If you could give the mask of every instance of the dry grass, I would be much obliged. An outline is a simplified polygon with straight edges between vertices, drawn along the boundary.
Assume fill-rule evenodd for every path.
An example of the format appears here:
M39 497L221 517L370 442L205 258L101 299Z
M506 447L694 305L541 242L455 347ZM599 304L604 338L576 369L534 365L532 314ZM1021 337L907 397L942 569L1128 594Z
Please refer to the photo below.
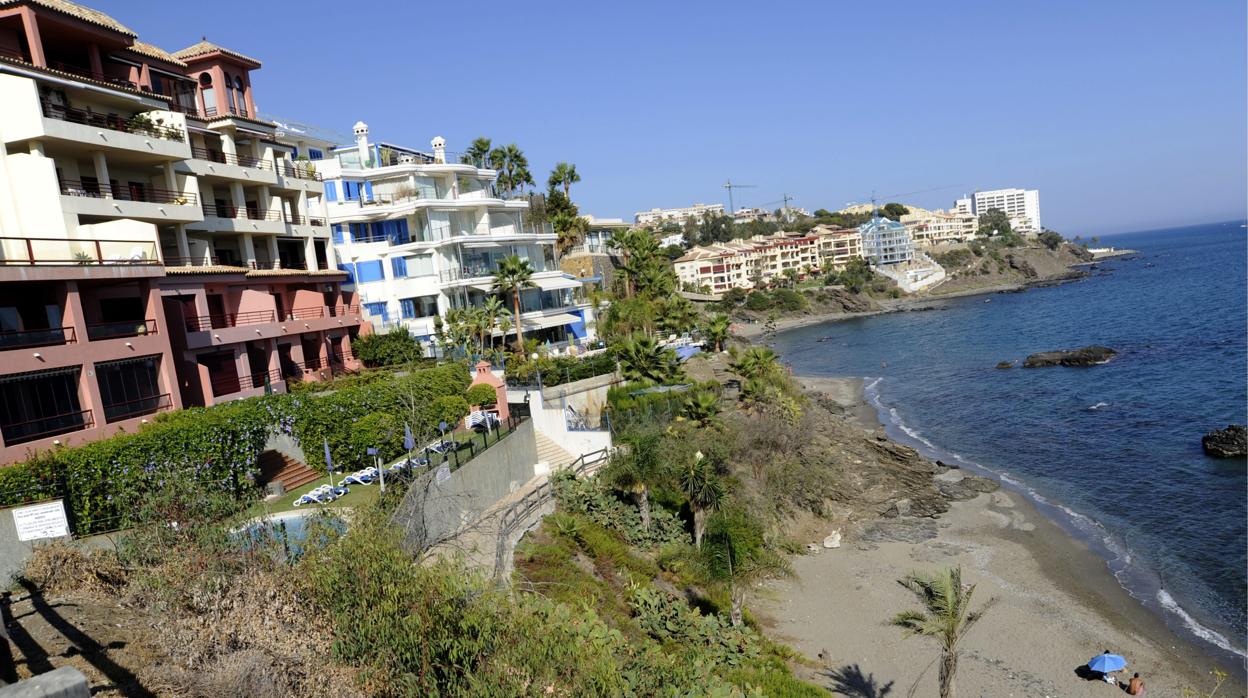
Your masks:
M27 562L24 577L46 594L55 594L79 591L110 594L125 586L129 575L112 551L85 552L79 547L64 541L58 540L37 547Z

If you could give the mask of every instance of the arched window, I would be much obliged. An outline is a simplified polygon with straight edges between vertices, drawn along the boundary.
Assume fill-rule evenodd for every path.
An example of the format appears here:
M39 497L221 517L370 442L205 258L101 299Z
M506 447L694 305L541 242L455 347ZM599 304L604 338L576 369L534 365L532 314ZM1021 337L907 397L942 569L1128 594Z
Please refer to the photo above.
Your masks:
M212 116L216 114L217 108L215 98L215 92L212 81L212 76L208 71L200 74L198 81L202 97L204 110L207 116Z
M232 81L230 76L226 73L225 78L225 87L227 95L228 105L230 113L237 113L234 92L231 88L232 86Z
M239 113L247 117L246 103L244 99L243 84L242 78L236 75L233 79L234 98L237 104Z

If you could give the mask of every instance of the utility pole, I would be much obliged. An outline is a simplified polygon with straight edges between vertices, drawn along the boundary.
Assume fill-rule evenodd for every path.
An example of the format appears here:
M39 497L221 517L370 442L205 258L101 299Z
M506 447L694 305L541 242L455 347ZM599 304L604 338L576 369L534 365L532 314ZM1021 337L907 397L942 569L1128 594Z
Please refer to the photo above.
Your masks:
M733 184L731 180L727 180L723 187L728 190L730 209L730 215L735 214L735 207L733 199L733 190L741 188L752 188L757 185L741 184Z

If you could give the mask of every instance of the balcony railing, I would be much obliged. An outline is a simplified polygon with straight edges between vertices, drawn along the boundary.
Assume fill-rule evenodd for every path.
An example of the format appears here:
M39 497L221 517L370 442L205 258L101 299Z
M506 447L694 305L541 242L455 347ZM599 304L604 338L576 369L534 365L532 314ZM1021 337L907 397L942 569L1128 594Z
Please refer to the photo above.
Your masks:
M222 151L213 150L196 146L191 146L192 158L202 160L248 168L271 170L273 167L271 162L250 156L230 154Z
M201 316L194 316L186 318L187 332L209 331L215 329L260 324L272 323L276 321L274 311L249 311L251 312L215 314Z
M283 176L312 181L322 181L322 175L315 171L315 167L308 164L294 164L282 162L277 165L277 172Z
M162 264L156 243L152 241L122 240L22 238L0 237L0 265L131 265L138 266Z
M284 319L296 320L311 319L318 319L327 315L328 308L324 306L309 307L292 309L286 313Z
M16 331L0 331L0 350L68 344L76 343L76 334L73 327L54 328Z
M214 256L199 256L197 257L165 257L164 263L166 267L189 266L216 266L220 264L218 257Z
M108 129L127 133L147 135L165 140L184 142L186 138L185 132L180 128L159 124L143 113L128 117L113 113L94 112L90 107L78 109L44 100L42 104L44 117L53 119Z
M271 386L283 380L280 370L276 369L269 371L260 371L245 375L227 375L214 377L210 383L214 398L256 388L264 388L266 384Z
M331 317L340 317L353 315L355 316L359 316L361 311L358 304L352 305L340 305L332 307L329 313Z
M232 205L209 205L204 208L204 216L233 219L242 219L272 221L283 221L282 211L275 209L263 210L251 207L239 207Z
M86 328L89 341L156 334L157 330L155 319L148 319L88 324Z
M44 417L38 419L8 424L0 424L0 433L3 437L4 443L9 446L94 427L92 411L90 409Z
M183 105L177 102L175 98L170 95L159 95L169 101L169 111L185 114L190 117L203 119L203 116L196 107Z
M171 409L172 403L170 394L160 394L104 406L105 421L109 423Z
M204 115L210 118L234 116L240 116L246 118L250 118L248 110L244 107L237 107L221 111L215 106L206 106Z
M198 203L198 195L194 193L182 192L147 186L119 186L115 192L110 185L97 182L74 180L61 180L61 193L70 196L101 198L110 198L121 200L164 204L193 205Z

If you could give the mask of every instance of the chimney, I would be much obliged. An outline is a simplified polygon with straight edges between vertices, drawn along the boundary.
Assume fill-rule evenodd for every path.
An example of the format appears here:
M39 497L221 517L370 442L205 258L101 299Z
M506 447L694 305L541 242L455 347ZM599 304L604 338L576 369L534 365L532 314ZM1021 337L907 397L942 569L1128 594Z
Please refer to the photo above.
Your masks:
M434 153L434 159L435 163L446 163L446 142L444 138L439 136L432 139L431 143Z
M363 121L357 121L353 128L353 132L356 140L358 154L360 159L361 167L367 168L369 162L373 157L368 140L369 128Z

